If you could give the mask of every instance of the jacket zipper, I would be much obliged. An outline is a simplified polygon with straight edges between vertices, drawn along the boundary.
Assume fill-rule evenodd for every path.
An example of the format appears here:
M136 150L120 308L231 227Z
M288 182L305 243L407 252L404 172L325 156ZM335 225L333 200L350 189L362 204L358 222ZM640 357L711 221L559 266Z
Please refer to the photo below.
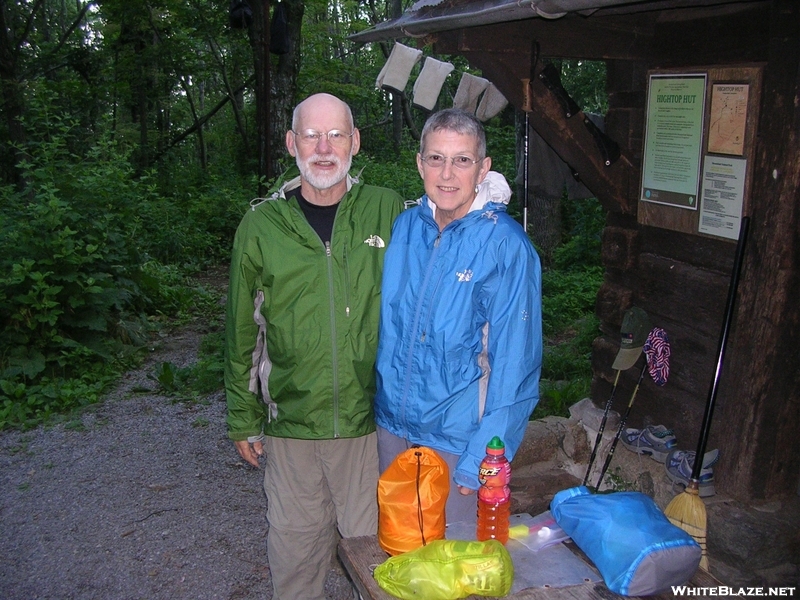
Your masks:
M347 250L346 246L343 250L343 257L345 277L345 288L344 292L345 302L345 317L348 318L350 317L350 304L349 300L350 282L350 274Z
M417 343L414 339L418 335L416 333L420 323L422 308L438 251L441 239L441 233L439 231L433 245L433 251L426 267L425 275L420 292L420 301L415 310L413 325L411 329L412 338L409 347L407 355L405 373L405 378L401 402L402 410L401 421L405 429L406 419L405 414L411 381L412 362L415 348ZM420 343L424 343L426 335L424 330L419 340Z
M333 438L339 438L339 424L338 420L339 406L338 369L337 341L336 328L336 316L334 296L333 258L332 257L331 242L325 242L325 251L327 264L329 297L329 305L331 329L332 357L332 375L333 397Z
M437 255L438 253L438 249L440 245L442 237L442 232L439 233L434 241L434 248ZM428 303L428 311L424 323L430 323L430 315L433 308L433 302ZM431 295L431 298L435 297L438 286L441 280L441 274L436 283L436 287ZM427 333L426 330L423 330L420 337L420 342L425 342ZM426 289L428 284L426 281Z
M311 228L300 209L294 209L302 218L317 238L323 244L325 253L328 279L329 301L329 308L331 328L332 359L331 362L332 368L333 422L333 438L340 438L339 425L339 394L338 371L338 359L336 325L336 316L334 290L334 280L332 250L331 241L323 242L320 236ZM331 233L332 237L339 211L334 218L334 224ZM347 306L346 311L347 316L349 316L349 306Z

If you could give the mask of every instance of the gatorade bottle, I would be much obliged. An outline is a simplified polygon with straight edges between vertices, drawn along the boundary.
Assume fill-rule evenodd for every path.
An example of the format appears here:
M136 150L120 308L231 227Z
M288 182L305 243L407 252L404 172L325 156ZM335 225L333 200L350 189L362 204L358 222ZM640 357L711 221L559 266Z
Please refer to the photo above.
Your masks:
M491 539L495 539L505 544L508 538L510 511L510 483L511 473L510 464L505 455L504 445L500 438L495 435L489 443L486 450L487 454L481 463L479 471L479 481L481 485L478 491L477 541L485 541Z

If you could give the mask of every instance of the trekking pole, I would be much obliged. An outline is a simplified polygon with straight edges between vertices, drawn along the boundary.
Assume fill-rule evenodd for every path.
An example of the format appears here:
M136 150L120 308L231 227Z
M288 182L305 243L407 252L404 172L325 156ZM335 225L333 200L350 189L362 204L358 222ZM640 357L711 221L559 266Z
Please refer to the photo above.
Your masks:
M612 405L621 371L622 370L616 370L616 375L610 396L605 406L603 415L597 434L594 445L583 481L582 485L586 485L590 476L590 472L597 454L597 451L601 441L607 421L608 414Z
M620 438L635 398L647 368L647 361L645 361L625 412L620 421L618 428L599 476L595 490L599 489L603 478L611 462L615 449Z

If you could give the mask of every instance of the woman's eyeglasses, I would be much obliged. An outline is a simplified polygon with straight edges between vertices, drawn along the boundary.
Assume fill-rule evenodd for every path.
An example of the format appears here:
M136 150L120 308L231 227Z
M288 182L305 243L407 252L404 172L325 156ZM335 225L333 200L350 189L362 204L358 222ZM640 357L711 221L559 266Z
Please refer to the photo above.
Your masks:
M447 161L450 160L453 167L461 169L468 169L480 161L480 159L473 159L467 156L460 155L453 157L448 157L438 154L430 154L420 158L428 166L435 169L443 168Z

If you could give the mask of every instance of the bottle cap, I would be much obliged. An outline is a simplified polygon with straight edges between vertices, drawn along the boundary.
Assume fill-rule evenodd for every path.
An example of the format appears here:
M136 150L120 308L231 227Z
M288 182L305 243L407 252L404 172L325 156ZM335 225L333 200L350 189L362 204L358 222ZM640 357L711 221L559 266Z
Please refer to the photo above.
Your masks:
M496 455L504 453L504 444L498 436L494 436L487 445L487 453Z

